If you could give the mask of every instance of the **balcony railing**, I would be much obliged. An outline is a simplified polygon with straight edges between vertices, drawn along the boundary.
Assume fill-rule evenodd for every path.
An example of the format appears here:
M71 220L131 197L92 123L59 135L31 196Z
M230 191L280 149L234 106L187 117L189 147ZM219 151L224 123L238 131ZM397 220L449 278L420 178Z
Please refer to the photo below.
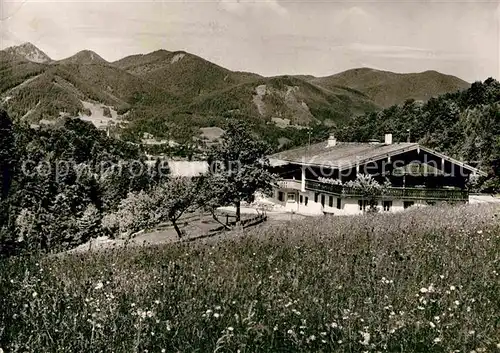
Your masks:
M278 182L278 186L281 188L286 189L301 190L301 181L299 180L282 180Z
M412 187L390 187L385 189L379 197L382 199L398 199L421 200L440 200L463 201L467 201L469 197L468 192L463 190L447 189L412 188ZM329 193L339 195L343 195L347 197L361 197L365 196L361 190L355 188L332 184L325 183L313 180L306 180L306 190Z

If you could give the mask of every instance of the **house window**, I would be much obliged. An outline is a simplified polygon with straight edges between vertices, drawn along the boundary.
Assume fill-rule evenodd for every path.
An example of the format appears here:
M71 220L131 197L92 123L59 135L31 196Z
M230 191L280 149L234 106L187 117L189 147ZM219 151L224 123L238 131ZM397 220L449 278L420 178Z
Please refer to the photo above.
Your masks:
M324 208L325 204L325 195L322 194L321 197L321 204Z
M404 201L403 206L404 204L404 209L406 209L413 206L414 204L414 202L412 201Z
M341 209L342 207L341 198L337 198L337 206L336 204L337 209Z
M333 201L334 197L333 196L329 196L329 207L333 207Z
M295 202L296 200L296 194L294 193L289 193L288 192L287 197L288 202Z
M383 210L386 211L391 211L392 205L392 201L383 201Z
M284 193L280 191L278 193L278 200L280 201L284 201Z
M314 198L314 202L318 203L316 202L318 202L319 193L315 193Z
M300 195L299 198L299 203L302 204L303 202L303 195Z
M359 200L358 202L359 210L361 211L365 211L369 204L368 200Z
M306 195L305 199L305 203L304 203L306 207L308 204L308 198Z

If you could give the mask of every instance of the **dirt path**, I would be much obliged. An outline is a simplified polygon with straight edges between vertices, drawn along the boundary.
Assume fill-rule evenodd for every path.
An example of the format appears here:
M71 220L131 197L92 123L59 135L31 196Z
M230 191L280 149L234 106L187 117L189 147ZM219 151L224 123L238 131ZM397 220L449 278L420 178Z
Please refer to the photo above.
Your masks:
M126 246L150 246L173 243L180 241L177 234L171 225L169 224L153 231L141 233L136 235L127 241L124 239L111 239L104 237L99 237L68 251L69 253L107 249L118 248ZM213 230L221 226L212 219L211 215L198 213L187 215L179 224L181 230L186 234L184 240L206 239L210 238L219 239L234 236L241 233L237 231L213 232ZM265 222L256 226L265 228L281 224L291 220L302 219L306 217L304 216L289 213L275 212L267 212L268 220ZM243 219L251 217L258 214L256 210L251 208L243 207L241 211ZM234 214L234 208L230 207L225 207L220 209L221 213L230 215ZM220 219L225 222L223 214Z

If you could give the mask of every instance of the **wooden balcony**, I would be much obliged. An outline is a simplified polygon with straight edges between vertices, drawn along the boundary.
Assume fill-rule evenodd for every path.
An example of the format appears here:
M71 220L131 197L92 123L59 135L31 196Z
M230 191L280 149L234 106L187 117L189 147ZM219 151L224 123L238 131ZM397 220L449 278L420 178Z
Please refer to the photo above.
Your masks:
M383 199L424 200L435 201L439 200L444 201L468 201L469 196L468 191L457 189L437 189L404 187L391 187L383 191L383 192L379 197ZM321 192L349 197L364 197L363 192L358 189L341 185L337 185L325 183L313 180L306 180L306 190Z
M286 179L278 182L278 186L281 188L286 189L301 190L301 181L299 180L292 180Z

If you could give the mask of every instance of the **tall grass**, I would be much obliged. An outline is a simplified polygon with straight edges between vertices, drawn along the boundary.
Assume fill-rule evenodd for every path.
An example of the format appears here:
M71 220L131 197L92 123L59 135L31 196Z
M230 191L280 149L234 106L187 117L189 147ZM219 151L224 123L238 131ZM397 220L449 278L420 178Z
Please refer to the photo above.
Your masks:
M494 206L471 206L451 208L429 208L392 215L320 218L251 230L239 236L166 246L122 249L45 258L13 259L1 263L0 346L7 352L359 352L367 351L408 352L500 352L500 226Z

